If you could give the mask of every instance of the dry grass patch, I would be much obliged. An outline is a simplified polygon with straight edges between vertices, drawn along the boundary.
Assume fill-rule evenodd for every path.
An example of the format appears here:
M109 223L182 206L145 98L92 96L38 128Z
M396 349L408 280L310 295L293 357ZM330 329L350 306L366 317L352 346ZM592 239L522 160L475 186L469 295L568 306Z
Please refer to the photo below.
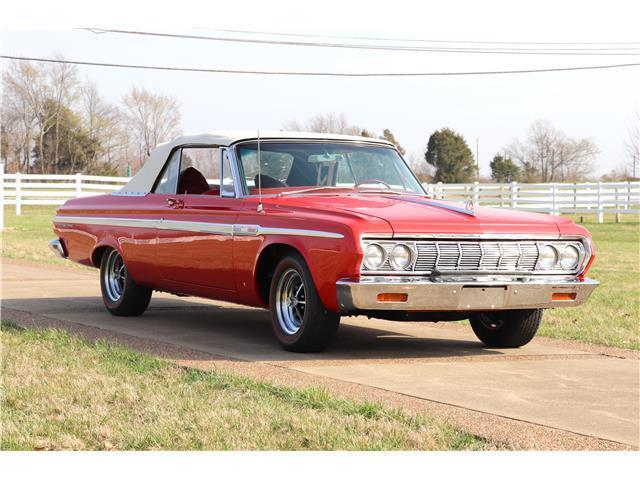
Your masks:
M244 377L189 369L103 341L90 343L61 330L49 329L23 329L4 324L2 333L3 355L2 450L61 449L110 449L225 450L230 449L309 450L411 450L486 449L499 447L438 421L398 410L389 410L376 403L361 403L339 399L318 388L294 389L254 381Z

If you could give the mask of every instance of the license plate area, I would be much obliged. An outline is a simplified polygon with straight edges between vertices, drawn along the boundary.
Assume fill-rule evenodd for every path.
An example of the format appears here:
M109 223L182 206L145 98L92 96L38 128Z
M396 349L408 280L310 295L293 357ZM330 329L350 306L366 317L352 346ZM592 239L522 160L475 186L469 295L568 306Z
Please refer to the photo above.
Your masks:
M459 299L459 306L464 309L492 309L501 308L506 305L507 287L505 286L486 287L480 286L464 286Z

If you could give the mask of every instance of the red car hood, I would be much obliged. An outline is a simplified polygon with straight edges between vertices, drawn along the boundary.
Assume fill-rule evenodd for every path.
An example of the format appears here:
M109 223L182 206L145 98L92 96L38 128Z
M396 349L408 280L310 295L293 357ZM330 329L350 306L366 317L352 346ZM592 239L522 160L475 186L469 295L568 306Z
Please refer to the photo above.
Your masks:
M381 219L388 222L395 234L440 233L456 234L461 233L510 233L558 236L560 232L560 225L573 222L561 217L503 209L480 207L475 208L475 215L452 210L446 207L464 209L464 205L460 203L431 200L425 197L366 194L349 194L347 195L312 195L280 198L278 203L286 207L329 211L333 209Z

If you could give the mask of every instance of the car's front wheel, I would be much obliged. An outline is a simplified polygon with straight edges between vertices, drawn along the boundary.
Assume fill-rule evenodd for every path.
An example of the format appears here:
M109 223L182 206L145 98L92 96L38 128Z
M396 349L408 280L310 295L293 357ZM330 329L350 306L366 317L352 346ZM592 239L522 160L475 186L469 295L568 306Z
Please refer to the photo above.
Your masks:
M534 337L538 329L541 322L543 309L530 309L528 310L517 310L499 311L474 315L469 319L473 330L476 335L482 342L491 347L508 348L514 348L522 346L530 342Z
M317 352L325 349L332 340L339 325L340 318L338 314L326 310L319 297L308 268L303 258L298 254L290 254L283 258L276 267L270 289L270 307L272 319L272 325L277 338L285 350L300 352Z
M145 311L150 301L152 293L151 289L137 284L130 275L122 257L117 250L113 249L107 252L102 256L100 270L101 289L103 301L108 311L112 314L118 316L139 316Z

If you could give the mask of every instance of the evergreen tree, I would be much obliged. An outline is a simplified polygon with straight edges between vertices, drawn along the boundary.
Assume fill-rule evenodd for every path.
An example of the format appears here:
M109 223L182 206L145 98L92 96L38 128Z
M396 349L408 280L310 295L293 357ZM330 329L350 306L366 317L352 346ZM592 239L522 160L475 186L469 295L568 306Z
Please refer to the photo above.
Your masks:
M434 177L434 182L453 183L468 183L474 181L477 175L477 170L473 155L463 136L448 128L444 128L435 132L430 136L425 157L426 161L436 169Z
M491 176L493 180L499 183L503 183L516 181L520 181L522 174L521 168L512 161L511 158L505 157L499 154L496 154L490 164L491 172Z

